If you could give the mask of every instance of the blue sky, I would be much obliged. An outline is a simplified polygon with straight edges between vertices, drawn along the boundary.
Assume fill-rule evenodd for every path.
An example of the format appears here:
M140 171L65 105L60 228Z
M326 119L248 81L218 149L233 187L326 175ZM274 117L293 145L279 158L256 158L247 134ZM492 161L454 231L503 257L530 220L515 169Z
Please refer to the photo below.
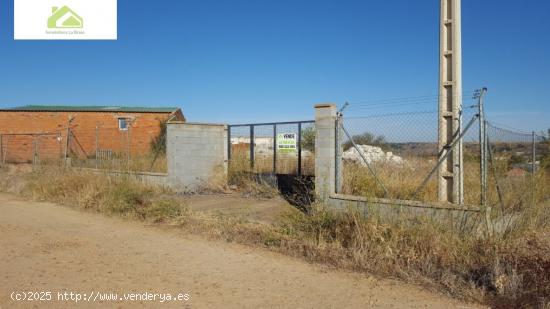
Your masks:
M339 1L273 0L202 0L198 1L178 0L162 1L118 0L118 41L13 41L13 0L0 0L0 108L30 104L164 106L181 106L189 120L232 123L313 119L313 105L318 102L353 103L380 99L435 95L438 88L438 0ZM488 86L487 109L491 120L525 130L544 130L550 126L550 18L550 2L543 0L508 1L486 0L463 0L463 68L464 90ZM349 116L369 115L370 110L357 110ZM437 109L436 102L418 108Z

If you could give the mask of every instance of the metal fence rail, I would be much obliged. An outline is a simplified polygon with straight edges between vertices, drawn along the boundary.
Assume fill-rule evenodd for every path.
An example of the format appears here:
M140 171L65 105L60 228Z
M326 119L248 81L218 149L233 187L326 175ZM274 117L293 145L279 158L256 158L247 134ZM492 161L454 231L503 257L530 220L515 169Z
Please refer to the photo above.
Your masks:
M233 125L228 125L228 157L232 169L262 174L279 174L314 175L314 148L315 140L314 121L296 121L292 122L262 123Z

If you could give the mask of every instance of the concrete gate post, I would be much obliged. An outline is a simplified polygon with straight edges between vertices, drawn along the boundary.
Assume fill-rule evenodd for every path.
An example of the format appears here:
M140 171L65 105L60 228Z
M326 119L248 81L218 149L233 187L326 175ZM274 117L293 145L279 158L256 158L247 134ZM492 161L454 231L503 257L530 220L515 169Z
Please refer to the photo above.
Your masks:
M337 109L335 104L318 104L315 108L315 191L317 200L325 204L329 203L330 196L336 194L336 179L340 177L341 171L337 171L337 164L336 160L337 152L337 143L336 139L337 133L336 127L337 115Z
M226 183L228 171L228 134L227 125L221 124L187 123L183 122L169 122L167 125L167 141L168 181L171 186L186 191L193 191L220 181Z

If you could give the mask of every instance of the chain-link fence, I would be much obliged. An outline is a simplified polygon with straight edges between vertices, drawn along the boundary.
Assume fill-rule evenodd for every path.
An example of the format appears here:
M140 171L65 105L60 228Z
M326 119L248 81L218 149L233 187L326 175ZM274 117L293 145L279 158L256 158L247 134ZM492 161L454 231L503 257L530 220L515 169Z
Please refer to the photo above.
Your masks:
M147 126L133 127L129 124L124 130L117 127L108 127L98 126L93 130L89 130L76 128L69 130L68 149L67 155L71 160L71 165L75 167L81 167L125 171L167 172L167 165L165 152L166 148L166 131L162 126Z
M39 165L53 164L58 165L70 161L70 165L74 167L91 168L124 171L167 172L166 152L166 128L162 125L133 127L129 124L126 128L98 126L94 129L84 129L77 126L55 132L26 134L0 134L0 163L5 164L12 163L17 164L21 163Z
M305 175L309 176L314 174L314 158L315 134L313 121L303 121L299 122L289 122L260 124L230 125L228 138L230 166L233 171L243 171L261 174L282 174Z
M415 199L427 201L437 201L437 177L431 177L420 196L415 196L417 190L429 173L436 165L438 158L438 111L419 112L376 114L365 116L344 116L341 122L344 133L341 141L343 146L342 163L342 171L343 179L341 190L343 194L380 198L402 199L406 200Z
M4 164L11 163L30 163L34 164L57 163L63 158L63 140L60 133L54 133L20 134L0 134L0 163Z
M487 126L488 161L487 202L493 207L500 210L503 214L534 207L538 204L548 204L550 200L550 145L549 138L540 134L524 132L515 129L505 128L489 122Z
M339 193L374 198L382 198L431 202L438 202L438 166L443 162L438 151L438 110L381 113L376 111L379 107L363 109L351 109L340 120L342 132L340 140L343 150L341 165L343 177ZM465 99L460 130L453 137L454 142L450 147L462 157L462 165L455 176L461 185L459 189L459 195L465 205L478 205L501 209L522 207L548 202L550 195L548 169L550 165L548 137L541 135L503 128L486 121L479 104L471 104ZM386 103L380 105L405 109L418 102L406 102L393 105ZM435 100L422 100L423 103L433 104ZM368 115L354 116L360 112Z
M343 176L340 193L367 197L432 202L438 202L438 169L444 162L438 148L439 114L435 108L427 108L422 112L422 105L430 106L437 105L438 96L378 102L364 106L351 105L340 122L343 130L341 141L343 149L341 169ZM461 126L451 139L456 143L450 147L461 159L454 164L462 164L461 173L455 175L457 181L462 184L459 189L459 197L462 203L468 205L479 205L481 181L480 170L481 162L479 106L471 99L464 98L464 106L460 114Z

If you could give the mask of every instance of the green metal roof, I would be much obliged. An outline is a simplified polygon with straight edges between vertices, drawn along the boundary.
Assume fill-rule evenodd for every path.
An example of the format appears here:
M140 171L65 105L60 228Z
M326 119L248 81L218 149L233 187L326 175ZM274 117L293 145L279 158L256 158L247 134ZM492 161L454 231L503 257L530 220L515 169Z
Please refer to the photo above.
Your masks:
M43 105L28 105L24 106L6 109L1 109L4 111L15 111L58 112L125 112L148 113L170 113L178 110L180 108L174 107L138 107L116 106L65 106Z

